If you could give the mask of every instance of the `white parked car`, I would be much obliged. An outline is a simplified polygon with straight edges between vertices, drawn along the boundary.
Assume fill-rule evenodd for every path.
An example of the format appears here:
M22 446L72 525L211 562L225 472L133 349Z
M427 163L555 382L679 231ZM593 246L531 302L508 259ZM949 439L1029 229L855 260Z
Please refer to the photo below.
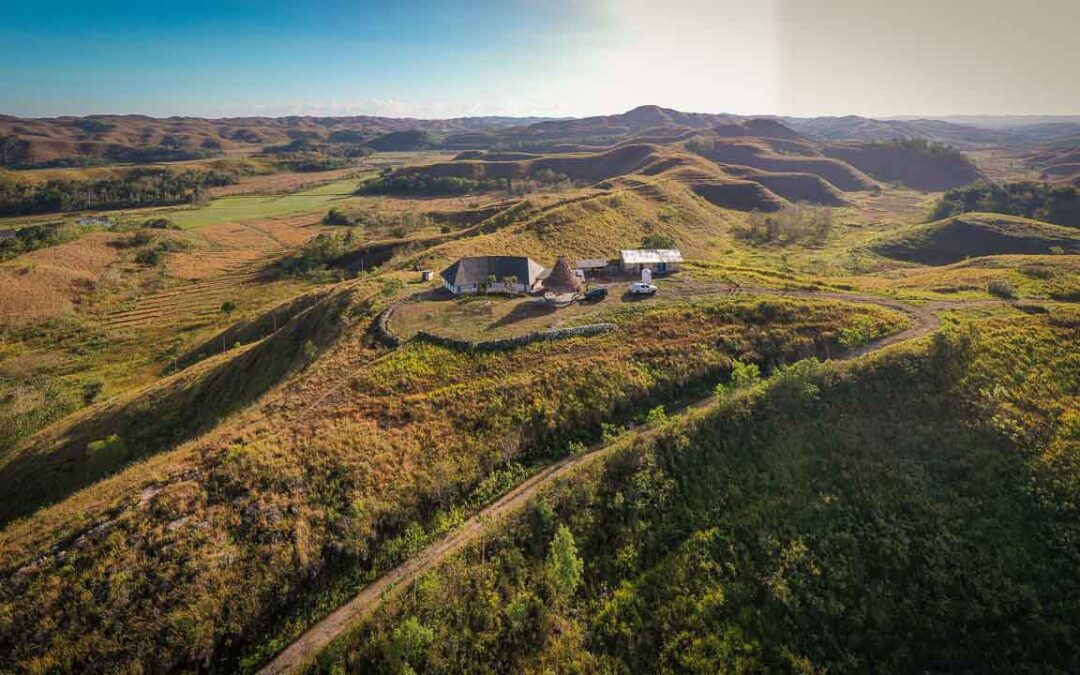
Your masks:
M629 293L633 295L652 295L656 293L658 289L658 287L650 283L642 282L633 282L629 288Z

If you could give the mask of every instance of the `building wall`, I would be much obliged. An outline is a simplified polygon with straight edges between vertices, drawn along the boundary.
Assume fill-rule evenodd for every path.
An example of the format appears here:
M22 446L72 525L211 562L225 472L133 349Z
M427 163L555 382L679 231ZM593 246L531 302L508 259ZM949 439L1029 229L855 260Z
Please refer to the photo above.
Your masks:
M662 272L658 269L662 266L658 263L622 263L622 268L624 272L639 272L644 269L649 269L655 272L661 273L666 273L679 271L680 267L680 263L676 262L666 263L666 267Z
M509 284L502 282L496 282L489 284L484 284L483 286L487 293L527 293L531 290L523 284L518 283L514 284ZM445 288L455 295L468 294L475 294L481 292L481 285L477 284L466 284L455 286L452 285L444 279L443 284Z

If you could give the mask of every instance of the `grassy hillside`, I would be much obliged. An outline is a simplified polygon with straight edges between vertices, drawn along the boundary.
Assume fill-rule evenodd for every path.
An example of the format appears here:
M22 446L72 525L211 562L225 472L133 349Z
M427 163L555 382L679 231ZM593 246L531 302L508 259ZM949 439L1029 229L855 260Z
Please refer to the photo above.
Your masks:
M132 462L165 451L220 422L227 415L243 408L309 359L306 350L323 347L332 342L343 327L341 320L345 308L354 301L347 292L320 298L309 307L302 307L272 335L245 348L237 347L244 335L230 331L202 347L205 354L221 354L227 348L233 351L146 387L85 409L48 428L0 457L0 483L8 485L8 497L0 505L0 522L6 523L116 472Z
M871 248L879 254L898 259L934 265L948 264L969 257L1009 254L1048 254L1056 252L1073 253L1080 252L1080 237L1075 230L1023 218L992 214L971 213L912 227L873 243Z
M774 151L769 144L750 139L700 138L687 147L720 164L744 165L771 172L804 173L818 176L842 191L857 191L874 189L875 183L871 178L845 162L827 157L813 157L784 155Z
M940 191L969 184L981 178L981 174L971 159L961 152L948 146L923 140L898 140L889 142L827 145L823 151L826 156L842 160L880 181L894 182L923 191Z
M408 667L418 672L473 670L487 672L756 672L1071 671L1080 661L1076 477L1078 364L1067 346L1076 336L1076 313L1069 318L992 320L972 331L841 368L800 368L632 445L555 486L492 536L409 585L399 601L323 655L316 671L378 672Z
M730 369L733 356L759 363L767 370L779 363L842 350L843 327L876 333L895 331L905 320L892 312L827 302L706 300L635 307L609 316L621 326L612 334L527 347L510 353L469 355L419 343L385 355L366 347L355 333L329 346L306 370L204 439L151 458L5 529L0 540L0 567L7 582L0 586L0 644L4 667L37 672L56 670L108 671L139 663L157 669L208 667L235 670L241 657L254 666L364 582L521 478L531 467L566 453L573 443L595 441L607 426L635 422L660 401L670 405L711 386Z

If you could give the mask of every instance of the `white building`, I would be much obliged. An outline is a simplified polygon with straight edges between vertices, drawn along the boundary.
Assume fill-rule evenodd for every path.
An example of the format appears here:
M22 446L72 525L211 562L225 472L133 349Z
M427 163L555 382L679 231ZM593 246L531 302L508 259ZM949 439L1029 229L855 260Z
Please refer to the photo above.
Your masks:
M683 261L680 251L676 249L640 249L638 250L621 250L620 255L620 264L623 271L628 272L639 272L645 269L661 274L679 270Z
M484 292L489 293L530 293L538 290L544 268L530 258L521 256L480 256L460 259L441 272L444 287L455 295Z

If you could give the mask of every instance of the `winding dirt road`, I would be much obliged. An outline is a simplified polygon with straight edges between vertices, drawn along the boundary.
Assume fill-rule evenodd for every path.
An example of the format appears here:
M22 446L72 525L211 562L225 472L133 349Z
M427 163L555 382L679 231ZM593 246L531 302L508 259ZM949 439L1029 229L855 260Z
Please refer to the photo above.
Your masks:
M624 443L654 433L652 429L642 427L611 443L594 446L589 452L564 458L552 464L523 482L464 522L461 527L441 537L419 553L366 586L354 597L304 633L259 672L263 675L276 675L296 672L308 664L336 638L376 609L393 594L448 557L484 537L500 519L521 509L542 488L586 463L594 461ZM1000 304L1000 301L949 302L915 306L896 300L872 295L743 287L737 292L758 295L836 300L860 304L869 304L901 312L913 319L913 325L904 330L845 353L830 360L848 360L879 350L890 345L924 337L936 332L940 325L936 311L969 304ZM709 396L670 415L677 416L706 405L715 397Z

